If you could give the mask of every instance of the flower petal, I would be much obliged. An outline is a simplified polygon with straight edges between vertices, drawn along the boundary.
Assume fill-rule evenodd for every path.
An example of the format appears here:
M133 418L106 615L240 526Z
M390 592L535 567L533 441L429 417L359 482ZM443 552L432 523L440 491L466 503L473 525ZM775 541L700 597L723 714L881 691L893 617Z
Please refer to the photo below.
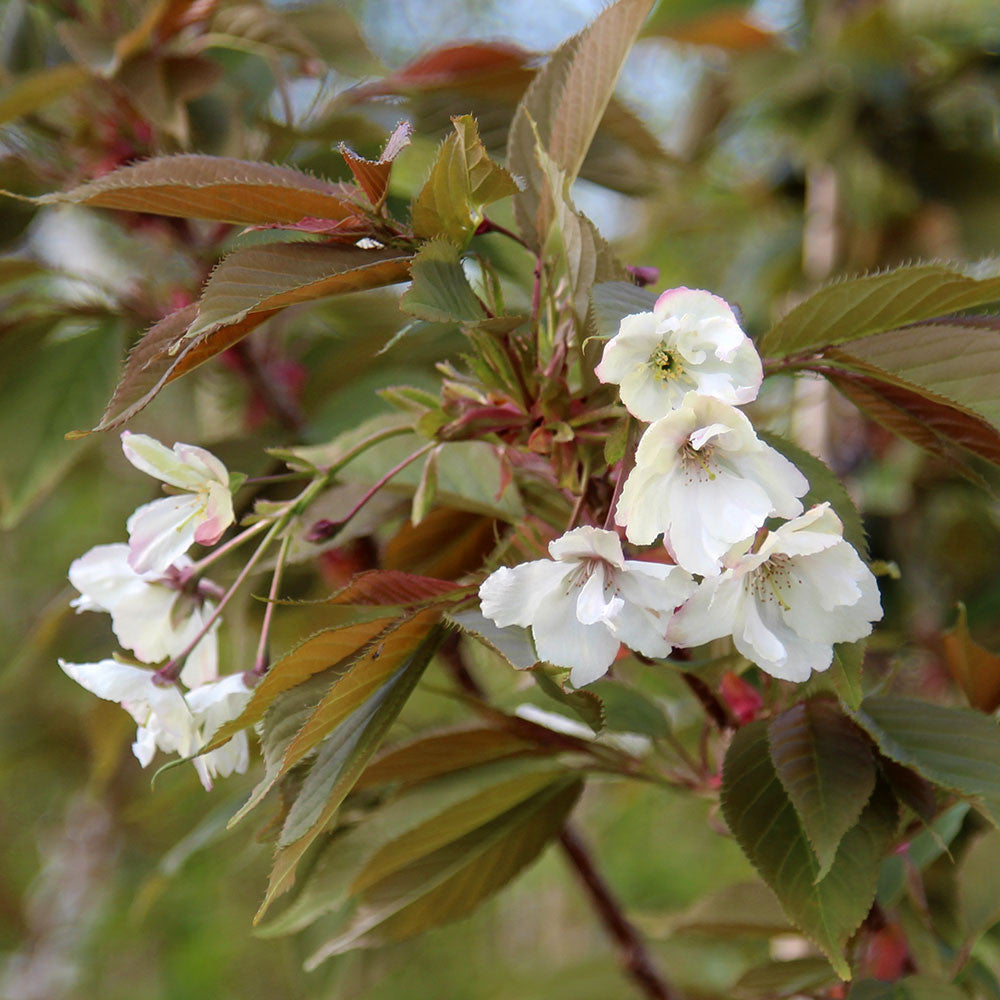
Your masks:
M203 500L195 494L157 499L138 508L127 520L130 553L129 563L137 573L164 573L193 544L200 521Z
M120 434L124 454L128 461L139 470L155 478L181 489L196 491L203 485L205 477L200 470L185 462L177 453L150 436L124 431Z

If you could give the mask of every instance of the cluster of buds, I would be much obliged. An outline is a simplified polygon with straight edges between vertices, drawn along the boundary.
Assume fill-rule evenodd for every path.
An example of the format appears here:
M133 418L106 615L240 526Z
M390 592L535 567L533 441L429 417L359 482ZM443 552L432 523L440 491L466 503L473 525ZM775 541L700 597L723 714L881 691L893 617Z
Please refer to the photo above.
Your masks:
M92 611L110 614L113 633L132 657L114 656L92 663L59 663L64 672L98 697L121 703L138 724L132 751L145 768L158 750L190 757L198 753L221 725L240 714L251 693L242 674L218 675L218 610L214 602L222 591L202 576L187 554L192 544L215 545L234 520L229 474L222 461L204 449L178 442L171 450L151 437L125 432L121 437L125 456L135 467L163 481L174 492L138 508L127 520L128 542L96 546L71 564L68 578L81 595L72 602L78 612ZM224 746L193 759L203 786L211 789L213 776L246 771L249 753L246 735L242 733Z
M776 678L799 682L831 666L834 644L866 637L882 613L877 585L871 572L844 536L841 522L827 503L802 512L808 481L790 461L759 439L750 420L738 407L755 400L763 379L761 360L728 303L706 291L678 288L662 293L651 312L626 316L595 370L601 382L618 384L622 403L632 416L647 423L612 515L632 545L647 546L661 538L671 564L625 559L619 534L607 528L577 526L549 545L550 558L497 569L480 588L482 612L500 626L530 627L539 657L571 670L571 682L578 687L604 675L623 644L645 656L666 657L674 646L691 647L729 635L742 655ZM786 521L772 531L764 526L771 517Z

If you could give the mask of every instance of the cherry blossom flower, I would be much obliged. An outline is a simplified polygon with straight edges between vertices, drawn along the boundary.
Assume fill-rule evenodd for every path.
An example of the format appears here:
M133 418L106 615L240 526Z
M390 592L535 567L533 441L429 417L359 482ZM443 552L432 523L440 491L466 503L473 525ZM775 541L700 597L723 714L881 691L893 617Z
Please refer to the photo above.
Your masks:
M538 656L555 665L571 668L571 683L578 688L595 680L607 671L623 642L645 656L666 657L672 648L664 636L672 613L696 588L691 575L676 566L625 559L617 533L584 525L569 531L549 544L550 560L538 560L498 569L482 583L479 593L483 614L502 627L513 625L530 627Z
M752 536L769 516L793 517L803 512L799 498L808 491L808 481L791 462L758 439L748 418L739 410L711 397L690 393L680 408L653 423L642 435L636 453L636 463L625 484L616 509L615 522L625 527L628 540L638 545L651 544L662 532L664 544L680 566L693 573L709 576L720 573L722 556L736 543Z
M166 573L137 573L129 563L129 547L122 543L96 546L70 564L69 579L82 595L70 603L78 610L106 612L111 615L112 628L121 645L145 663L155 663L182 654L202 629L215 606L183 591L183 578L191 561L182 556ZM218 670L217 623L197 644L186 659L180 677L186 686L198 686L216 678Z
M186 693L185 699L199 727L202 746L206 746L219 728L239 715L251 696L252 690L246 686L243 674L231 674L213 683L204 684ZM205 790L211 790L214 776L228 776L234 773L245 773L249 763L249 749L246 731L241 731L221 747L195 758L193 763Z
M855 641L871 633L872 623L882 618L879 592L874 576L842 534L842 524L827 502L769 532L755 552L748 543L733 553L723 574L706 580L670 623L668 635L676 645L691 647L731 634L738 651L771 675L784 680L803 682L813 671L822 672L831 665L834 643Z
M218 541L234 519L228 471L223 463L208 451L189 444L177 443L170 449L149 436L126 431L121 434L124 455L137 468L179 490L180 494L157 499L138 508L128 520L130 564L138 573L164 571L195 542L209 546Z
M102 699L119 702L139 725L132 751L144 768L149 765L157 749L170 753L177 752L186 758L202 744L197 721L177 686L173 684L161 684L154 680L154 671L110 659L105 659L95 663L75 664L59 660L59 665L67 675L89 691Z
M595 373L602 382L619 384L621 398L629 412L643 421L655 421L679 406L687 393L693 391L736 405L748 403L757 397L763 377L761 361L753 344L741 328L731 307L722 299L706 291L681 287L664 292L656 301L653 311L623 317L618 334L608 341Z

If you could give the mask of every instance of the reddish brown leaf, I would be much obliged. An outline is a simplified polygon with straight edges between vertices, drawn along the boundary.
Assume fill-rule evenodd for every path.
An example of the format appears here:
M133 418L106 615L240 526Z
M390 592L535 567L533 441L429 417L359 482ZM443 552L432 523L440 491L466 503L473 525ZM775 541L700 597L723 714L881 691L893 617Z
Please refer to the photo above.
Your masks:
M980 417L931 394L861 373L824 371L828 380L849 399L874 419L896 433L912 441L966 472L971 472L960 449L965 449L1000 466L1000 432Z
M392 570L371 570L357 574L348 585L328 599L328 603L341 605L346 604L404 606L420 604L465 589L450 581Z
M983 712L992 713L1000 706L1000 656L982 647L971 638L968 628L965 605L959 605L959 616L955 627L941 636L945 660L952 675L964 692L971 706Z
M290 168L228 158L185 154L156 158L121 168L67 192L57 192L33 200L40 204L61 203L84 204L95 207L250 225L275 222L296 222L308 216L338 220L358 213L362 191L350 185L331 183Z
M740 9L714 11L676 24L667 24L648 33L690 44L716 47L739 52L751 51L769 47L775 43L776 36L751 22Z
M448 89L458 86L467 91L491 96L512 95L515 101L526 88L535 72L529 65L534 56L516 45L498 42L481 42L442 47L418 58L387 77L352 89L346 96L358 103L373 97Z
M365 216L355 215L338 220L309 217L302 219L295 223L271 223L248 227L246 231L258 231L278 229L322 235L347 242L354 243L360 238L373 235L375 231L372 221Z
M388 569L396 569L444 579L455 579L478 569L495 544L499 522L492 518L440 506L429 512L419 525L405 524L388 543L383 558L383 565Z
M409 122L403 121L396 126L388 140L378 161L372 161L359 156L343 143L339 145L339 150L358 184L364 191L373 206L380 207L386 197L393 160L409 144L412 128Z
M388 749L367 767L355 787L361 789L392 783L411 785L465 768L508 757L532 753L555 753L555 748L540 746L513 733L499 729L474 726L459 728L423 735L402 745Z

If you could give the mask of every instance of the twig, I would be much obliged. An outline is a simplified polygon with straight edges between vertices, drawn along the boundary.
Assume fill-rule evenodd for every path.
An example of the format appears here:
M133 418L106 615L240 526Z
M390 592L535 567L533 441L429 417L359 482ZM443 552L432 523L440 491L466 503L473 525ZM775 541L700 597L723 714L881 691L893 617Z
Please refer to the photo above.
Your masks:
M684 682L700 703L708 719L721 731L727 731L735 728L732 718L724 705L702 679L691 673L682 670L681 675Z
M268 648L269 633L272 618L279 591L281 578L291 536L287 534L283 538L278 553L262 624L260 637L254 663L253 674L258 677L262 676L267 670L270 662Z
M559 842L571 867L575 870L591 901L604 927L615 943L622 967L633 980L644 996L654 1000L681 1000L680 995L668 986L658 971L654 968L639 932L626 918L620 904L596 869L592 858L580 835L571 824L566 824L559 837ZM469 670L460 653L457 636L453 635L442 645L440 652L455 681L464 692L480 700L485 699L486 692Z

